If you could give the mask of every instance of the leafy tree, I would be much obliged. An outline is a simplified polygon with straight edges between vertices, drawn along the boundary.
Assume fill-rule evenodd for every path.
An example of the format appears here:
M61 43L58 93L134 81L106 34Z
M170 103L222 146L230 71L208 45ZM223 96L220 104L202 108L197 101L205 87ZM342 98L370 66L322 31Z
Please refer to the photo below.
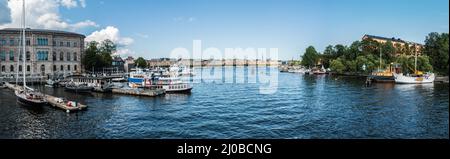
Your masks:
M98 42L94 41L87 43L87 49L86 47L84 55L82 58L82 63L84 67L86 70L90 70L94 68L99 66L97 53L99 52L99 48L96 46L98 46Z
M116 47L118 47L110 40L106 40L99 44L98 42L94 41L88 43L86 47L84 55L82 58L82 62L86 70L90 70L94 69L98 70L105 67L110 67L112 64L112 54L116 51Z
M142 68L146 68L147 66L147 62L144 58L140 57L138 58L134 61L137 67Z
M346 69L346 68L341 59L342 58L337 58L339 59L333 60L331 61L330 65L330 69L338 73L343 73Z
M394 60L396 49L391 41L387 41L387 42L381 45L382 58L386 60L386 62L390 63L391 62Z
M311 67L316 65L318 61L319 57L318 53L317 52L313 46L309 46L306 50L306 51L302 58L302 65Z
M444 75L448 75L449 69L449 35L448 33L444 33L440 34L435 32L429 34L426 38L425 43L424 54L429 56L430 57L429 61L430 61L435 71L440 74Z
M344 55L347 49L347 47L343 45L339 44L335 46L335 51L336 49L335 54L336 52L335 57L340 57Z

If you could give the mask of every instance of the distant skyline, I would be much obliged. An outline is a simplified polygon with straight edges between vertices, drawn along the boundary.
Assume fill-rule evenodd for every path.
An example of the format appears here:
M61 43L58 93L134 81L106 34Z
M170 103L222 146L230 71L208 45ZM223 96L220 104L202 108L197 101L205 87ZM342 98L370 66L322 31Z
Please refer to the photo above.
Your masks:
M449 32L449 0L365 0L219 0L156 0L136 1L114 0L27 0L27 26L32 28L65 30L86 34L88 40L100 40L108 38L119 44L119 53L123 56L141 56L147 58L169 57L170 53L174 48L181 47L192 49L193 40L202 40L203 49L210 47L215 47L223 50L227 48L279 48L279 58L283 60L298 59L307 47L311 45L321 52L329 45L341 44L350 45L353 41L360 40L364 34L401 38L408 41L423 43L429 32ZM19 27L20 0L0 0L0 28Z

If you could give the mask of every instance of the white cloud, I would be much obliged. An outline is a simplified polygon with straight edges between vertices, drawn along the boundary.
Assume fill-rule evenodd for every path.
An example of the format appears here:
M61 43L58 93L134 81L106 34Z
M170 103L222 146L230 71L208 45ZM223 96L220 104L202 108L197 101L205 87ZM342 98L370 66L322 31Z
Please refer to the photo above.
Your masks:
M139 33L135 33L136 36L141 38L148 39L150 36L146 34Z
M78 6L78 2L75 0L60 0L61 5L67 8L74 8Z
M85 8L86 6L86 1L85 0L81 0L79 1L82 8Z
M65 30L75 31L76 30L88 27L99 27L95 22L89 20L73 23L68 22L67 20L63 20L59 12L60 7L70 8L77 7L79 2L83 7L84 0L47 0L26 0L26 7L27 27L34 28L50 29ZM22 6L22 1L12 0L8 2L8 8L10 8L11 22L6 24L0 25L0 28L16 27L20 27L21 22Z
M7 6L7 0L0 0L0 25L4 24L9 23L11 22L10 11L10 10Z
M116 29L118 28L111 26L106 27L106 28L99 31L96 31L86 37L86 41L95 41L100 42L105 40L108 39L112 41L120 47L125 47L130 45L135 41L131 38L127 37L121 37L119 29Z
M172 19L176 22L194 22L196 19L196 17L186 17L188 18L184 17L176 17Z

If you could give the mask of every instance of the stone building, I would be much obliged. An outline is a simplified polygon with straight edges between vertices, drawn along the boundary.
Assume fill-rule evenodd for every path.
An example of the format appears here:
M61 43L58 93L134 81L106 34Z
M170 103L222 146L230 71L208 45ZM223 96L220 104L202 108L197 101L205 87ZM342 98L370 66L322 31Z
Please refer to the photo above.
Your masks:
M22 75L22 71L26 71L27 75L33 74L33 76L64 75L62 74L68 75L82 72L81 63L81 58L84 51L84 41L85 37L84 35L70 32L51 30L37 29L26 29L26 66L22 66L22 61L18 58L22 59L21 46L21 29L8 28L10 29L0 29L0 76L15 76L17 69ZM17 62L20 61L18 69L17 66Z

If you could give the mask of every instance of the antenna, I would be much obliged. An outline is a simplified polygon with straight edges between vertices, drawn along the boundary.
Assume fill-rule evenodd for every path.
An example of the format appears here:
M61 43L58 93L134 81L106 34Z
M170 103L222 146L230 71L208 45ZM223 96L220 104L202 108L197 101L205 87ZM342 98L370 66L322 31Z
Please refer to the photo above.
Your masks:
M25 50L26 52L25 40L26 36L25 38L25 30L26 26L25 21L25 0L23 0L22 7L22 26L23 24L22 33L22 39L23 59L22 58L23 62L23 66L24 68L26 64L26 55ZM26 70L23 68L22 67L23 75L23 84L25 90L26 87Z

